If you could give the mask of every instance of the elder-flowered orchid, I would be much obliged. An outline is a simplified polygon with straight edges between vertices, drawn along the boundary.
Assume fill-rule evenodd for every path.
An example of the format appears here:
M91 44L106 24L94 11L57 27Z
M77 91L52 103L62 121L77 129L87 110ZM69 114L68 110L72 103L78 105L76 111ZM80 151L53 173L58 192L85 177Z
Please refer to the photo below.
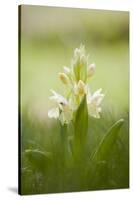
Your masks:
M87 97L88 113L89 111L90 116L97 118L100 118L100 114L102 110L101 107L101 103L104 97L104 94L101 93L102 91L101 87L100 89L95 92L93 93L95 94L91 94L90 91L88 92Z
M74 55L71 62L71 67L64 66L63 69L64 72L59 73L59 77L61 81L66 87L67 93L64 98L62 95L61 95L52 90L53 95L49 98L54 101L56 105L56 107L55 107L49 111L48 112L48 116L51 118L58 118L61 122L61 124L67 124L72 120L73 120L74 113L78 108L84 96L86 96L87 103L88 109L88 114L93 117L98 118L100 118L101 107L101 103L105 95L101 93L102 89L97 90L97 91L92 94L90 92L89 85L88 83L92 76L94 75L96 66L95 67L95 63L90 64L89 61L88 57L90 56L86 55L85 48L82 44L80 48L76 48L74 51Z
M51 92L53 93L53 96L50 97L50 100L54 101L56 107L55 107L48 111L48 114L49 118L55 118L55 119L59 118L59 121L60 119L62 125L66 123L66 124L70 122L72 119L73 114L72 110L71 105L67 100L66 98L65 98L61 95L52 90Z
M88 59L89 55L86 55L85 48L83 45L80 45L80 48L77 48L75 49L73 58L71 62L71 66L73 74L73 76L76 82L79 82L77 81L81 80L85 82L87 78L87 70L88 64L89 66Z

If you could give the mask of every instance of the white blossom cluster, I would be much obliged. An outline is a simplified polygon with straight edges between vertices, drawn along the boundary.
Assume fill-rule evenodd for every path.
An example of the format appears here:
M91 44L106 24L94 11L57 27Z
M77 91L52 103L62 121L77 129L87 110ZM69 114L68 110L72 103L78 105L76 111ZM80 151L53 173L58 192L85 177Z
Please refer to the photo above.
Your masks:
M100 118L101 108L101 103L104 97L104 94L102 94L102 90L101 88L92 94L90 91L89 85L89 81L94 74L95 72L95 63L89 64L89 57L90 56L86 55L85 48L83 45L80 45L80 48L76 48L74 51L74 55L72 59L71 66L70 68L66 66L63 67L64 72L59 73L59 77L62 82L66 87L68 93L65 97L59 94L52 90L51 91L53 95L49 98L55 103L55 107L48 111L48 115L50 119L51 118L59 119L62 125L64 124L68 124L72 119L73 121L74 114L78 108L84 96L86 96L88 110L88 114L93 117L98 118Z

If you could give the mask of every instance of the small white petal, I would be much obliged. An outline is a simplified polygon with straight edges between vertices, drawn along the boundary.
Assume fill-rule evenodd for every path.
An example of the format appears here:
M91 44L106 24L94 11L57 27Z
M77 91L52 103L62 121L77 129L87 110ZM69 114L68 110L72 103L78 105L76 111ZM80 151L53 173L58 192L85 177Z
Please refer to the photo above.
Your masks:
M65 73L68 74L70 73L70 68L69 68L65 66L63 68Z
M59 103L68 104L67 100L62 96L54 91L52 89L51 91L53 94L54 95L50 97L50 100L52 100L59 104Z
M101 102L104 96L105 95L101 93L102 89L101 88L94 93L93 94L91 97L91 101L92 101L99 105Z
M52 108L52 109L48 111L48 116L49 118L53 118L57 119L59 116L59 109L57 108Z

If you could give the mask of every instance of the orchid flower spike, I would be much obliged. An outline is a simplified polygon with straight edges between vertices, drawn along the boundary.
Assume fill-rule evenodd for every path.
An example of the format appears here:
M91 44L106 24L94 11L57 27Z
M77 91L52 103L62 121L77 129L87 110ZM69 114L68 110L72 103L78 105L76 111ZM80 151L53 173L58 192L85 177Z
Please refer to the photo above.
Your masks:
M71 64L71 67L64 66L63 68L63 72L59 72L59 78L64 85L66 85L66 89L67 91L65 96L63 96L57 93L53 90L51 91L53 95L49 98L54 102L55 106L55 107L48 111L48 117L51 118L59 119L62 125L70 123L73 119L74 118L74 114L77 110L84 96L86 96L87 103L88 109L88 114L93 117L96 118L100 118L100 114L102 110L101 105L104 95L101 88L92 94L90 91L88 82L93 75L94 75L96 67L95 63L89 64L89 57L86 53L84 45L80 45L80 47L75 49Z

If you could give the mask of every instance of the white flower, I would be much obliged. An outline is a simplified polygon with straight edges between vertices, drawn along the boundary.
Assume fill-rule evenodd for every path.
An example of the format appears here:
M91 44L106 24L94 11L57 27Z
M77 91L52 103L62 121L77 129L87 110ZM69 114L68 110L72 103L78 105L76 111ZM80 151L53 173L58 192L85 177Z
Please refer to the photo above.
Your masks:
M67 100L61 95L57 93L53 90L50 91L53 93L53 96L50 97L50 100L52 100L57 103L60 104L60 103L67 104Z
M87 80L94 75L96 66L95 67L95 63L93 63L89 65L88 59L89 55L86 54L85 47L81 44L80 47L75 49L71 64L71 69L66 66L63 67L63 72L59 73L59 77L63 84L67 85L66 89L67 89L66 93L67 97L68 98L66 98L52 90L53 95L49 99L53 100L56 106L50 110L48 112L48 116L51 118L59 119L62 125L64 124L68 124L73 118L84 96L86 95L87 101L88 110L88 114L96 118L100 118L101 107L101 103L103 99L104 95L104 94L101 93L102 89L97 90L97 91L92 94L91 93L88 87Z
M65 66L63 68L65 73L68 74L70 73L70 68L69 68Z
M101 108L100 105L104 97L104 94L101 93L102 89L101 88L98 90L92 95L91 94L88 89L87 99L88 109L90 115L96 118L100 118L100 114L99 113L101 112Z
M56 103L56 107L51 109L51 110L48 111L48 117L51 118L57 118L55 119L59 118L59 121L60 119L62 125L66 123L66 124L70 122L71 121L73 116L73 112L71 106L67 100L67 99L64 98L64 97L52 90L53 96L50 97L50 99L54 101Z
M94 75L95 70L96 66L95 63L93 63L89 65L87 69L87 74L88 78Z
M51 118L55 118L55 119L59 118L59 108L57 106L56 108L52 108L52 109L48 111L48 117Z

